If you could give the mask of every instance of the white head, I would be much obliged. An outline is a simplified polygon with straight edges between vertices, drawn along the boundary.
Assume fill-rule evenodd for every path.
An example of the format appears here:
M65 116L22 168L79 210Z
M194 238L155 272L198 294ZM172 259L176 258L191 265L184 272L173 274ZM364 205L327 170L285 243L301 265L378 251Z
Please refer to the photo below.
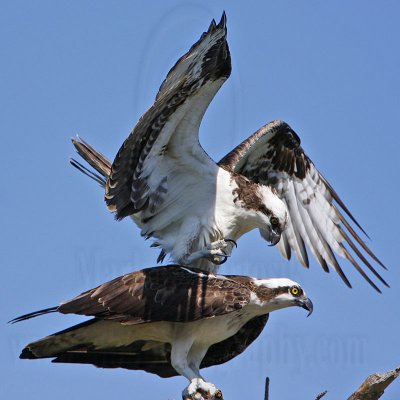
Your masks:
M262 237L271 243L271 245L276 245L279 241L282 233L286 228L288 221L288 212L286 204L280 199L273 189L267 186L260 185L259 189L259 193L261 196L262 203L264 207L260 207L259 212L264 225L260 226Z
M268 312L292 306L299 306L309 311L308 316L313 312L313 305L311 301L307 296L305 292L299 284L287 278L273 278L271 279L253 279L253 291L257 298L256 302L261 306L267 308Z

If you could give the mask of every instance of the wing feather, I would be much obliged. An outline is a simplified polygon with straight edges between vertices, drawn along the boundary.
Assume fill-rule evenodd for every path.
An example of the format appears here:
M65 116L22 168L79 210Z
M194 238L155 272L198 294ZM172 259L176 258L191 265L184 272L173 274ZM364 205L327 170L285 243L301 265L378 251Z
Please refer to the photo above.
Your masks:
M290 245L288 241L286 232L283 232L281 236L281 239L278 244L278 247L281 253L281 254L285 259L290 260L291 258L291 249ZM261 229L260 231L261 235L263 235L263 231Z
M304 242L303 237L307 237L304 225L303 224L299 217L299 212L294 212L290 214L290 218L292 219L292 223L290 224L294 233L299 250L299 253L295 252L300 262L307 268L309 267L309 262ZM288 209L298 209L297 200L293 188L293 182L288 182L289 186L290 186L287 191L288 196L284 196L287 203Z
M293 209L294 208L289 209L289 215L296 214L296 210L299 214L298 218L296 222L300 225L303 225L306 232L304 237L306 241L314 256L315 256L325 272L330 272L326 262L328 257L324 248L318 228L314 225L313 221L308 209L304 208L302 198L302 192L304 192L303 187L301 190L297 189L294 194L293 194L297 201L297 210ZM296 188L297 186L295 182L293 182L293 187Z
M202 190L201 186L207 174L217 171L217 166L208 156L200 145L198 139L199 125L209 104L225 80L229 77L231 69L229 48L226 39L226 18L224 13L219 24L212 23L209 28L184 56L182 56L168 74L160 88L154 104L141 118L120 149L112 165L110 174L107 181L105 198L109 210L116 213L117 220L141 211L146 211L148 218L169 197L176 200L179 195L169 187L174 186L174 180L179 179L179 175L183 170L188 178Z
M380 291L368 276L355 258L343 244L347 244L366 268L382 283L388 287L388 284L376 270L366 256L367 255L384 268L383 264L362 240L351 224L356 225L365 235L365 232L329 183L319 172L300 146L300 138L287 124L281 121L273 121L260 129L233 150L219 162L220 166L243 175L252 181L274 187L278 195L287 205L289 216L288 226L282 235L279 247L281 254L286 258L290 258L290 249L292 249L303 266L308 266L307 249L308 247L325 271L329 272L328 264L338 273L347 286L352 287L335 256L337 254L347 259L372 287Z
M126 324L134 324L147 322L162 321L187 322L220 315L235 311L246 305L250 299L250 289L235 280L202 272L198 270L177 266L166 266L146 269L128 274L101 285L78 296L60 305L57 310L62 313L71 313L97 317L97 318L117 320Z

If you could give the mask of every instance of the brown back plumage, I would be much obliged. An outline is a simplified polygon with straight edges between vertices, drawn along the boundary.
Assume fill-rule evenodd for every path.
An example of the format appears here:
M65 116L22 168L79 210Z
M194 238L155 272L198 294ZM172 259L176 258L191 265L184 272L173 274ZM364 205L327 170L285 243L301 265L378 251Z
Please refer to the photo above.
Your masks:
M124 275L84 293L60 305L57 310L62 313L72 313L119 321L133 324L158 321L165 321L186 322L221 315L240 309L248 303L250 298L250 288L232 279L216 276L197 270L179 266L165 266L167 267L150 268Z

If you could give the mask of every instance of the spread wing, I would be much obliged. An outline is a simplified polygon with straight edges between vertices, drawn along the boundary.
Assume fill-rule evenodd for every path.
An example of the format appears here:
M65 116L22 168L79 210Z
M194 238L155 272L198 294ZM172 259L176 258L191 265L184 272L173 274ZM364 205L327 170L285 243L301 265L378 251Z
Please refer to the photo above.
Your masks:
M209 28L185 55L181 57L170 71L160 88L154 104L141 118L120 149L112 165L110 174L107 180L105 197L109 210L116 213L116 217L120 219L141 211L145 219L151 218L156 213L176 203L190 187L206 191L211 183L206 179L212 179L218 168L201 147L198 140L199 125L209 104L225 80L229 77L231 70L230 55L226 37L226 18L224 13L218 26L213 19Z
M146 269L128 274L101 285L78 296L60 305L56 310L62 313L71 313L118 321L129 324L160 321L187 322L229 313L240 309L247 304L250 298L250 289L239 283L222 276L209 274L196 270L178 266L166 266ZM14 321L27 319L25 315ZM35 316L44 313L40 312L28 315Z
M325 271L329 272L328 264L338 273L346 284L352 287L336 258L335 254L345 257L376 290L380 291L360 265L368 268L384 285L389 286L372 265L367 256L385 268L384 266L363 241L352 226L354 224L365 233L331 186L315 167L300 145L300 138L287 124L281 121L273 121L263 127L243 142L221 160L219 165L242 175L253 181L274 187L277 193L287 206L289 214L288 226L282 234L279 244L280 252L286 259L290 259L292 249L302 265L308 268L309 262L306 248L310 249L312 253Z

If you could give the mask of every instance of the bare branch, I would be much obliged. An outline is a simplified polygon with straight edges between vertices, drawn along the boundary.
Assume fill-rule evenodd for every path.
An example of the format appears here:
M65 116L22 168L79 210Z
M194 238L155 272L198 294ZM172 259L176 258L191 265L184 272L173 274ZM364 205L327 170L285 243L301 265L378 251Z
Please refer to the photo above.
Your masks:
M400 367L394 370L382 373L371 374L363 383L347 400L377 400L381 397L385 390L400 374ZM187 397L183 397L183 400L223 400L222 392L218 390L215 394L215 396L210 396L210 394L199 391L192 396ZM265 383L265 393L264 400L269 400L269 392L270 378L266 376ZM317 395L316 400L322 399L329 391L325 390Z
M400 372L400 368L395 369L395 370L382 373L378 373L370 375L358 389L347 400L376 400L380 398L384 392L385 389L399 376Z
M315 400L319 400L327 394L327 390L324 391L318 394Z
M265 395L264 400L269 400L269 387L270 381L269 377L266 377L265 384Z

